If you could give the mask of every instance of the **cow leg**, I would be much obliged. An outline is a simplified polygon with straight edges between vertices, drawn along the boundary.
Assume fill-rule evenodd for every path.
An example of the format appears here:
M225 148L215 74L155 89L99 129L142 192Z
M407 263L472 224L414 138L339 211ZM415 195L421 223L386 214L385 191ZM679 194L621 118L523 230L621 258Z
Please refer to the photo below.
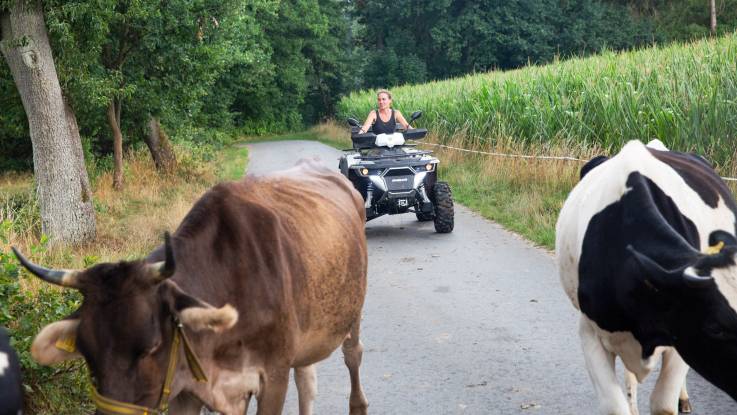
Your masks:
M169 413L173 414L194 415L200 415L203 404L199 399L188 393L182 392L169 402Z
M263 387L258 396L257 415L281 415L289 382L289 372L290 368L287 366L285 367L271 368L267 369L263 382Z
M691 413L692 409L689 398L686 385L686 380L685 378L681 389L679 397L679 413Z
M245 408L243 412L243 415L244 415L248 414L248 410L251 402L254 396L253 392L246 395L246 396L244 399L245 404Z
M636 376L631 372L625 368L625 386L627 393L631 415L639 415L638 403L637 396L638 383Z
M676 415L678 412L678 400L689 368L674 348L670 348L663 353L663 359L660 373L650 398L651 415Z
M317 392L317 383L316 364L302 367L298 367L294 369L295 382L298 390L299 412L300 415L312 415L313 411L313 405Z
M599 403L599 413L607 415L630 415L629 405L617 380L615 369L615 355L605 349L588 319L582 314L580 321L579 330L586 366L596 392Z
M365 396L360 383L359 368L362 360L363 346L360 340L360 316L354 323L351 329L350 335L345 339L342 346L342 350L344 357L344 361L349 370L351 385L351 390L349 402L349 415L363 415L367 414L368 401Z

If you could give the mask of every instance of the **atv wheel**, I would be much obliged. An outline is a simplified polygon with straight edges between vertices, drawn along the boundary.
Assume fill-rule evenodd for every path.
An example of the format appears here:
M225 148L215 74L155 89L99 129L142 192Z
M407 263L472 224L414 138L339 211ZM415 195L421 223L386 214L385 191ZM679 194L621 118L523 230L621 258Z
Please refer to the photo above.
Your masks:
M450 186L445 182L436 182L433 188L434 204L434 224L436 232L441 233L451 233L454 227L454 212L452 196Z
M418 221L423 222L429 221L434 219L434 212L426 212L416 211L416 216Z

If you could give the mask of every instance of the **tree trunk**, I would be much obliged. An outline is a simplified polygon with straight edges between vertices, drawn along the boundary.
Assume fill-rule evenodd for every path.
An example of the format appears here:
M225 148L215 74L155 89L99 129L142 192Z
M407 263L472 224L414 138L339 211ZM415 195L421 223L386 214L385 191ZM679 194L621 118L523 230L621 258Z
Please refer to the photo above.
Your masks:
M710 27L711 35L714 36L716 35L716 28L717 24L716 15L716 7L715 0L710 0Z
M108 123L111 129L113 136L113 155L114 161L113 184L113 188L116 190L122 190L123 186L123 160L122 137L115 99L113 98L108 106L107 115Z
M170 173L175 170L177 163L176 157L167 135L161 128L158 118L154 117L150 117L149 122L149 134L145 137L145 141L150 151L156 167L159 172Z
M81 143L74 113L64 100L56 71L45 25L42 6L40 0L12 2L7 11L0 11L0 49L7 62L20 95L28 119L33 151L34 171L42 224L42 232L49 236L51 243L81 243L93 239L96 232L94 211Z

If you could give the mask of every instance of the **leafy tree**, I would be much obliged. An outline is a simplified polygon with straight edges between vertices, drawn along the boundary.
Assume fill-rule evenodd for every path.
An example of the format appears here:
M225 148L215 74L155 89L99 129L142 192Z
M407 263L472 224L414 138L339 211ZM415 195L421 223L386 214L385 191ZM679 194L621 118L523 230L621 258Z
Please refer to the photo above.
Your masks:
M664 39L685 41L711 35L711 27L709 2L698 0L678 0L680 1L662 5L653 19L659 36ZM737 0L717 0L714 2L715 8L715 17L720 22L716 29L716 35L731 32L737 28Z
M42 231L51 237L51 241L57 243L74 243L85 242L95 237L96 228L90 188L75 115L63 96L55 67L40 0L32 1L17 1L0 4L0 50L8 64L27 115L29 130L33 148L34 170L41 213Z
M236 115L236 124L253 133L299 128L306 121L312 122L331 113L342 92L346 91L345 74L349 71L348 64L350 46L348 42L349 24L346 18L349 2L342 0L285 0L279 2L275 9L257 10L257 19L263 28L262 55L267 64L256 68L255 76L246 76L245 66L233 66L223 82L237 91L231 109Z
M309 62L306 74L308 85L306 96L300 111L305 122L312 123L330 116L335 113L337 103L342 94L350 89L350 79L356 75L350 75L353 67L357 66L353 59L349 34L350 26L349 3L342 0L318 0L320 13L325 24L325 30L319 32L320 36L307 38L302 51Z
M531 63L543 63L552 60L555 56L594 53L606 47L617 49L634 47L649 41L652 28L630 15L625 5L591 0L517 0L505 2L490 1L438 0L423 2L404 0L389 3L376 0L364 0L356 3L357 20L365 26L361 39L368 56L364 70L365 86L387 86L455 76L471 72L515 68Z
M27 118L22 106L20 96L9 69L4 59L0 59L0 108L3 108L0 112L0 156L0 171L19 171L32 169L31 155L32 151L31 141L28 139L29 135Z
M684 40L710 33L709 3L702 0L511 0L506 2L455 0L224 0L157 0L143 3L137 0L47 0L42 3L63 96L75 112L86 151L99 157L114 153L116 186L122 184L122 154L125 146L146 142L158 167L167 171L176 161L166 139L219 143L225 135L207 131L237 128L249 133L265 133L297 128L333 114L336 101L347 91L370 87L387 87L407 83L418 83L492 69L509 69L563 57L636 47L657 41ZM8 68L0 62L0 122L0 169L29 167L31 150L23 106ZM737 28L737 0L714 0L720 34Z
M113 136L114 170L114 184L117 189L122 185L122 155L124 134L132 143L143 139L150 147L156 165L167 171L175 160L167 142L167 135L160 133L162 124L177 130L196 123L207 124L207 113L212 114L204 105L215 84L226 71L241 60L253 60L254 54L245 53L245 47L253 45L245 37L254 32L256 10L272 7L266 1L165 1L149 2L105 0L48 1L51 25L63 59L64 77L78 107L84 108L85 132L103 150L108 148L109 137ZM225 118L222 112L214 117Z

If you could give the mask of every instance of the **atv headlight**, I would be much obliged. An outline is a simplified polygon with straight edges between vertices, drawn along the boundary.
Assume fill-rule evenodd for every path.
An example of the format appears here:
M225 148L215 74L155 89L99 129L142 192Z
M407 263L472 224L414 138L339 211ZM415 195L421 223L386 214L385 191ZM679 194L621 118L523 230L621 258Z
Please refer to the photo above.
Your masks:
M359 167L355 167L354 170L356 173L358 175L363 177L371 175L370 174L370 170L366 167L361 166Z
M414 170L418 173L431 172L435 170L436 164L432 163L426 163L428 164L414 166Z

